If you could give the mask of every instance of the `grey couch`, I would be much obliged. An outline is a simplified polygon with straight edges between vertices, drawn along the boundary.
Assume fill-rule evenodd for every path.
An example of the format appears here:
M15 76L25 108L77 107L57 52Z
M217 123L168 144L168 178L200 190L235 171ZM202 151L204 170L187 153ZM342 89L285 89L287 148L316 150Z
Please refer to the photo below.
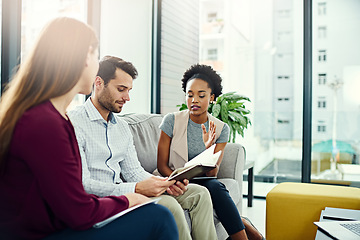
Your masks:
M134 138L134 142L139 161L145 170L151 173L156 169L157 163L157 146L160 133L159 126L162 120L162 115L158 114L127 114L119 116L128 123ZM223 160L219 170L218 177L219 181L225 184L230 193L230 195L241 214L242 204L242 188L243 174L245 159L245 150L242 145L233 143L228 143L225 148ZM225 240L228 236L222 225L218 220L215 211L214 213L214 220L218 237L219 240ZM185 214L190 224L189 214L185 211Z

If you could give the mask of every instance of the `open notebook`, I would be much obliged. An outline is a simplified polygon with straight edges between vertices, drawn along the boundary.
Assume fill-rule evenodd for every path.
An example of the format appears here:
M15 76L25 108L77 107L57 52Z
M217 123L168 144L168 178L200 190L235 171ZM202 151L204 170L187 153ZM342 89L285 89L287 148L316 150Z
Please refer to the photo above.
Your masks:
M222 151L218 151L218 152L214 154L215 144L210 147L202 152L184 165L184 167L176 169L172 173L169 177L168 180L174 180L181 181L185 179L189 180L195 177L200 176L213 169L216 167L216 164L220 156Z
M134 206L118 213L104 220L93 225L94 228L100 228L111 222L120 217L138 208L148 204L157 204L160 199L161 198L156 198L147 202L137 205Z

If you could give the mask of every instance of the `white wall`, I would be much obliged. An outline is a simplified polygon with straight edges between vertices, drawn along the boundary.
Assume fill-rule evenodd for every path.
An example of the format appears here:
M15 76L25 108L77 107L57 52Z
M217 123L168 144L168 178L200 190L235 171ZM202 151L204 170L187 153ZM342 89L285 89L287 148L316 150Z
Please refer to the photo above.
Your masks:
M144 0L101 0L101 7L100 48L100 57L107 55L111 55L123 58L124 60L132 62L137 69L139 74L138 78L133 82L133 89L130 93L130 101L125 104L122 113L128 113L132 112L141 113L150 113L151 107L151 71L152 19L152 1Z

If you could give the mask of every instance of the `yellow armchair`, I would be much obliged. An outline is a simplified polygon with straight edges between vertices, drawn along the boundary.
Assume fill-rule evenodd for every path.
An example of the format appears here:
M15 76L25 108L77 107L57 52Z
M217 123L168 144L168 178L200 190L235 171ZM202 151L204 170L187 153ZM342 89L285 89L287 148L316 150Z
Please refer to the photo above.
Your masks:
M321 212L326 207L330 207L352 209L360 210L360 188L326 185L320 184L298 183L280 183L267 194L266 201L266 240L294 240L315 239L317 228L312 222L319 220Z

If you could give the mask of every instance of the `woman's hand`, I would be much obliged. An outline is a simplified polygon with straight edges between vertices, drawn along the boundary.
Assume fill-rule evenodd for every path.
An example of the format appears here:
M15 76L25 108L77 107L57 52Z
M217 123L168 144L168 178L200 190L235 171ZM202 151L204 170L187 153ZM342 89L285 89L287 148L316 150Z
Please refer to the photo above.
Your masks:
M213 145L215 142L216 132L215 134L216 126L213 121L209 121L209 131L207 132L204 124L201 125L203 131L202 136L203 134L203 139L206 149Z

